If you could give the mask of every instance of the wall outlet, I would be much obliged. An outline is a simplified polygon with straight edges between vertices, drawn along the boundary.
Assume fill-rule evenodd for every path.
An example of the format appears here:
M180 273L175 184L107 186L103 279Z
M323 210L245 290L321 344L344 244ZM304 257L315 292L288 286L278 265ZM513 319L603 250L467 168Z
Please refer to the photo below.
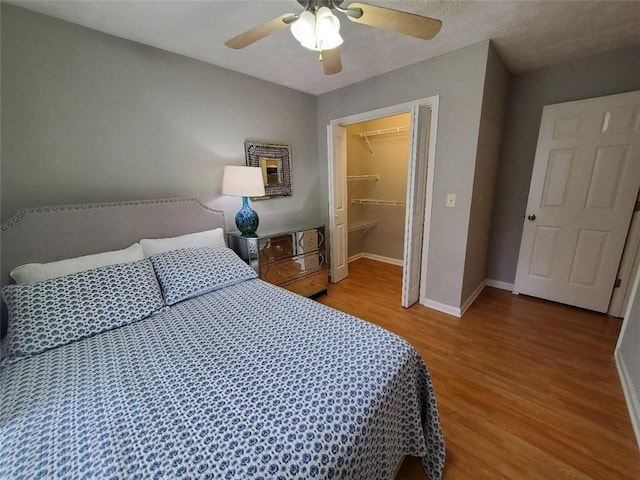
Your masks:
M446 203L446 207L452 208L455 207L456 201L456 194L452 193L448 193L450 194L447 194Z

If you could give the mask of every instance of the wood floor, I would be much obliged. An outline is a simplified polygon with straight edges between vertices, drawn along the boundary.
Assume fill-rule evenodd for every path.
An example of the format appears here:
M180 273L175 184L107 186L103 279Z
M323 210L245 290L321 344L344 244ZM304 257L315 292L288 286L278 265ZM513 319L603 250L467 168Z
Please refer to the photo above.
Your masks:
M611 317L487 287L461 320L418 305L406 310L400 307L401 268L362 258L349 265L349 277L338 284L331 284L328 295L318 301L377 324L404 337L421 353L434 381L447 450L445 479L545 479L640 479L640 455L633 433L613 357L621 320ZM398 475L398 479L426 479L417 459L408 457Z

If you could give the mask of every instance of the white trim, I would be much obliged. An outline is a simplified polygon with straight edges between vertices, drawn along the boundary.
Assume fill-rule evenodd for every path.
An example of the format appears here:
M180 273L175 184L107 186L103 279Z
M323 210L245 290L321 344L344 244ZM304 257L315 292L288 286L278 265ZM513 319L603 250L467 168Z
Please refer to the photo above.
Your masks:
M630 296L621 328L615 350L616 353L618 353L622 346L622 342L630 321L630 318L632 314L633 306L636 296L640 295L640 268L634 279Z
M364 257L364 253L361 252L352 256L348 257L348 263L350 263Z
M343 126L392 115L411 112L412 106L428 106L431 110L429 137L429 143L427 167L427 188L425 202L425 216L422 249L421 284L421 296L420 303L425 303L421 300L424 296L426 302L426 293L423 294L427 276L427 272L430 236L431 218L433 199L433 188L437 132L439 95L435 95L395 105L384 107L374 110L332 119L327 127L327 131L331 132L332 126ZM334 208L333 171L333 151L331 143L328 138L327 147L328 177L329 185L328 191L329 197L329 223L331 228ZM329 252L330 260L333 253Z
M419 302L427 301L426 292L427 274L431 227L432 208L433 204L434 177L436 154L436 141L439 112L439 95L433 97L429 97L430 102L429 104L431 111L429 141L429 145L427 155L427 177L423 239L422 252L422 259Z
M460 308L455 307L435 301L428 299L424 299L424 301L419 302L424 306L459 318L461 317L461 312Z
M327 144L328 154L332 161L328 163L329 181L328 185L329 205L329 247L328 251L329 259L329 274L332 284L348 276L348 262L344 265L345 271L343 277L341 272L337 272L338 267L334 260L335 246L337 245L336 234L336 229L335 198L334 171L334 131L339 129L344 136L343 142L346 142L346 130L341 125L327 125ZM345 214L345 235L347 236L344 240L345 258L348 254L348 211ZM346 191L343 196L346 202ZM348 208L345 202L344 209ZM344 184L346 189L346 178ZM339 280L335 279L339 276Z
M636 273L639 269L640 263L640 212L635 212L632 217L625 245L617 274L617 278L621 279L621 284L619 288L614 288L607 314L617 317L623 317L626 311ZM638 199L640 201L640 194Z
M633 311L640 308L636 308L637 296L640 295L640 271L638 271L635 277L623 322L619 335L614 355L615 360L626 401L631 421L639 448L640 448L640 399L637 398L636 391L631 377L624 361L624 357L621 352L622 344L630 322L633 321L632 315L640 316L640 312ZM640 318L635 318L635 321L640 321Z
M429 160L429 141L431 133L431 117L433 113L430 105L414 105L411 109L410 154L407 176L405 224L404 233L403 270L401 301L401 305L406 308L420 301L422 273L422 256L424 244L424 231L427 202L427 171Z
M640 448L640 399L637 398L634 387L623 358L620 354L619 350L616 350L614 356L621 383L628 408L630 418L636 438L639 450Z
M330 122L330 126L336 125L345 126L350 124L362 122L403 113L409 113L413 105L431 105L431 102L438 99L440 95L436 95L394 105L384 107L374 110L354 114L331 120Z
M382 256L374 254L363 252L361 257L365 258L386 263L399 266L403 266L403 261L401 260L389 257Z
M461 313L460 317L463 316L469 308L481 293L485 286L485 281L483 280L474 291L462 305L460 309Z
M485 278L485 284L486 286L496 288L513 292L514 286L514 285L515 284L487 278L486 280Z

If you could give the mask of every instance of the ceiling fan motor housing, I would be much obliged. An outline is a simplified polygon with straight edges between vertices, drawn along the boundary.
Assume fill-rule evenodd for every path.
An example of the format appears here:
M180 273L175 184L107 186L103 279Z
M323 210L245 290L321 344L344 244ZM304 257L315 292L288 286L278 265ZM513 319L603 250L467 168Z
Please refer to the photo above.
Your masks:
M318 9L323 6L325 6L331 9L338 7L342 4L344 0L296 0L301 6L310 10L314 11Z

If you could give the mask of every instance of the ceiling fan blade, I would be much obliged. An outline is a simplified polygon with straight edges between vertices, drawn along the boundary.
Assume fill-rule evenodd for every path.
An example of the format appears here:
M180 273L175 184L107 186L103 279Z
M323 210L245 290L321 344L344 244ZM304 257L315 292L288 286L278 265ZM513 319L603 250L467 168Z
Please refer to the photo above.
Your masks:
M354 22L389 30L426 40L432 39L441 29L442 24L441 20L400 11L361 3L353 3L348 6L346 12L348 19Z
M321 60L323 68L325 75L332 75L338 73L342 70L342 66L341 57L340 53L339 48L329 50L325 50L321 52Z
M225 42L225 45L230 48L237 49L242 49L271 34L277 31L287 27L297 19L296 15L288 13L260 25L245 32Z

